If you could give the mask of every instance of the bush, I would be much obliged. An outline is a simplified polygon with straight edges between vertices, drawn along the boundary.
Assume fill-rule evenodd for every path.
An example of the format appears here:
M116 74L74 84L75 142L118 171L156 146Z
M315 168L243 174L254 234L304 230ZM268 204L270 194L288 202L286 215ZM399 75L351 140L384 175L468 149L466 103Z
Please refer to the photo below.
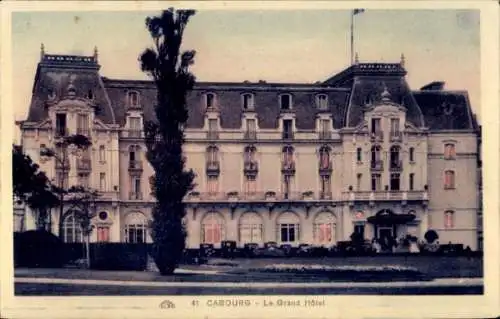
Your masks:
M434 243L435 241L439 239L439 237L436 231L432 230L428 230L424 235L425 240L430 244Z
M52 268L61 268L66 261L65 259L64 248L63 244L59 238L53 234L49 232L41 230L33 230L20 233L14 233L14 265L17 267L29 267Z
M109 243L101 243L97 244L92 244L90 248L91 262L91 269L106 270L137 270L141 271L145 270L147 266L148 254L147 245L143 244L110 243Z

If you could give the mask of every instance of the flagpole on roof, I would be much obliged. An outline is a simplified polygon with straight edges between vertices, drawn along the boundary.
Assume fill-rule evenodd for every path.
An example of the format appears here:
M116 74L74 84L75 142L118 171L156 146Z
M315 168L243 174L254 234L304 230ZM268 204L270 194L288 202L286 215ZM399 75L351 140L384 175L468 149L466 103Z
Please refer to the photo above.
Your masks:
M351 11L351 16L350 35L350 62L352 66L354 63L354 16L358 14L362 13L366 10L364 9L354 9L352 10Z

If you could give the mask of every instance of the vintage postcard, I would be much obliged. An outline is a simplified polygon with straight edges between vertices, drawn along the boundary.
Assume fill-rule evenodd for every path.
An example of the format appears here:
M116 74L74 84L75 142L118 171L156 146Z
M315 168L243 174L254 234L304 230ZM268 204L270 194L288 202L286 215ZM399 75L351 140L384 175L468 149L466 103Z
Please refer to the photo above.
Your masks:
M385 318L491 317L499 314L498 126L499 114L499 4L494 1L422 1L318 2L310 1L216 2L139 1L39 2L9 1L2 3L1 89L2 149L1 173L2 217L1 316L7 318Z

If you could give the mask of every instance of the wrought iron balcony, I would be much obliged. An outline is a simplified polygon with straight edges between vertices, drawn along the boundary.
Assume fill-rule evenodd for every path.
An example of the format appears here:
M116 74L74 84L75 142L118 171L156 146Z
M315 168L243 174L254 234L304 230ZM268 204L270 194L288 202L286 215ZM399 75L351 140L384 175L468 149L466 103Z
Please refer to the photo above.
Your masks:
M390 134L390 141L394 142L397 141L402 141L403 135L401 131L391 131Z
M282 164L282 171L283 173L294 174L295 172L295 161L283 161Z
M217 131L208 131L207 134L207 139L211 140L215 140L219 139L219 132Z
M258 163L255 161L245 161L244 164L244 173L247 174L257 174L258 172Z
M392 161L390 164L390 170L393 171L401 171L403 167L402 162L403 161Z
M143 195L142 192L129 192L129 200L141 200L143 199Z
M370 167L372 171L382 171L383 169L383 161L379 160L375 160L377 161L371 161Z
M294 138L294 132L290 131L283 131L282 134L282 139L287 140L293 140Z
M257 138L257 132L255 131L245 131L244 135L244 139L249 140L256 140Z
M89 159L78 159L77 162L77 169L80 171L91 171L92 167L91 166L91 160Z
M132 138L141 138L142 136L142 130L134 129L129 129L131 130L126 130L126 134L125 137Z
M141 172L143 169L142 161L135 160L133 161L129 161L129 163L128 167L129 171L132 171Z
M332 139L332 132L330 131L320 131L319 134L319 139L324 140L328 140Z
M218 175L220 172L220 165L219 161L207 161L206 164L206 173L210 175Z
M381 131L375 131L370 134L370 139L373 141L383 141L383 132Z

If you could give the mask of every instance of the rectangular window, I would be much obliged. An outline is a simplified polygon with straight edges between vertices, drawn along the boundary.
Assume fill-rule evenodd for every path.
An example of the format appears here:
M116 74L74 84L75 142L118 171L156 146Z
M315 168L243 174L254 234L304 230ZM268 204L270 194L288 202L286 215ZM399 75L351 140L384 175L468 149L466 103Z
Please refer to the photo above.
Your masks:
M243 97L243 107L245 110L252 109L253 109L254 105L253 100L253 95L251 94L244 94Z
M410 162L414 162L415 160L415 150L412 146L409 150L409 160Z
M69 185L69 179L68 172L57 171L56 175L57 181L58 186L64 189L67 189Z
M207 94L206 95L206 107L209 108L214 108L215 106L215 95L211 93Z
M379 174L373 174L371 180L371 190L374 191L380 191L381 189L381 175Z
M400 175L398 174L391 174L390 179L390 190L397 191L401 190L400 189Z
M357 162L362 162L362 150L361 148L357 148L356 154Z
M99 148L99 160L100 162L104 162L106 161L105 146L103 145L102 144Z
M281 109L284 110L290 110L291 108L291 96L287 94L283 94L285 95L281 95L280 99L281 105Z
M299 236L298 237L299 225L297 224L280 224L280 240L282 243L293 242L297 241Z
M322 175L321 178L321 191L323 195L323 197L329 196L331 192L331 179L330 175Z
M254 175L248 175L246 176L245 187L245 192L250 195L257 193L256 192L256 176Z
M289 199L291 194L291 182L292 176L288 175L283 175L282 180L282 191L284 199Z
M100 242L109 242L109 231L110 231L109 227L105 226L100 226L98 227L97 228L97 241Z
M371 122L371 132L373 133L377 133L381 131L381 120L378 118L373 118Z
M455 176L454 171L446 171L445 174L445 189L451 189L455 188Z
M58 113L60 114L56 114L56 136L66 136L67 130L66 114Z
M411 173L409 176L409 190L412 191L414 190L414 173Z
M391 119L391 135L394 136L398 136L400 131L400 125L399 119Z
M78 177L79 179L79 185L84 186L82 187L88 188L89 186L89 174L84 174L80 173Z
M217 134L218 130L217 121L217 119L209 119L208 122L208 128L209 136L215 138Z
M454 144L446 144L445 147L445 159L449 160L454 159L456 155L455 146Z
M358 234L361 234L363 237L364 238L365 229L365 225L361 224L356 224L354 227L354 232Z
M357 191L361 191L362 175L363 174L358 173L357 176L356 189Z
M256 137L256 120L254 119L247 119L246 122L247 130L246 132L247 138L255 139Z
M207 191L210 195L214 195L217 194L218 190L218 176L207 176Z
M445 215L445 228L453 228L454 226L454 213L451 211L446 211L444 217Z
M88 136L89 134L89 118L88 114L78 114L77 117L77 134Z
M292 138L293 136L293 121L291 120L283 120L283 138Z
M137 117L129 117L130 133L130 137L140 137L141 125L141 118Z
M99 189L102 191L106 191L106 178L105 173L101 172L100 175Z

